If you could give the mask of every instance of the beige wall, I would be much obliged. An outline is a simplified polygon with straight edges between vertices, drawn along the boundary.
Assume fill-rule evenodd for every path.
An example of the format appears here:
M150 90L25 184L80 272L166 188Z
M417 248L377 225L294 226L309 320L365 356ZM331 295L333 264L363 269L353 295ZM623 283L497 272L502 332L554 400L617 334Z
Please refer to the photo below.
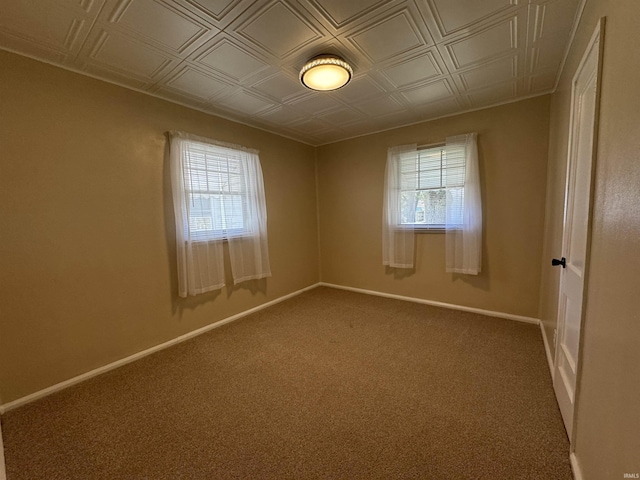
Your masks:
M637 21L640 16L640 3L634 0L587 0L586 7L557 92L552 98L548 190L548 214L543 261L543 276L541 296L541 312L547 334L551 338L556 316L558 272L546 266L551 255L560 255L571 80L599 18L606 15L600 122L596 172L595 198L589 280L582 349L582 370L580 374L573 447L585 480L619 479L626 473L640 473L640 358L640 297L638 288L640 276L640 130L640 63L634 49L640 42L640 32Z
M375 134L321 147L318 152L321 253L321 277L324 282L538 318L541 242L543 233L549 105L549 96L544 96L519 102ZM483 256L483 272L477 276L445 274L444 233L417 234L416 273L406 275L403 270L387 269L382 265L381 226L384 175L387 147L410 143L427 144L443 141L447 136L478 131L484 221Z
M306 145L17 56L0 51L0 222L0 395L5 403L317 282L318 262L314 148ZM174 128L260 150L267 199L269 247L273 276L266 281L243 284L238 288L181 300L177 296L175 232L165 151L165 132Z

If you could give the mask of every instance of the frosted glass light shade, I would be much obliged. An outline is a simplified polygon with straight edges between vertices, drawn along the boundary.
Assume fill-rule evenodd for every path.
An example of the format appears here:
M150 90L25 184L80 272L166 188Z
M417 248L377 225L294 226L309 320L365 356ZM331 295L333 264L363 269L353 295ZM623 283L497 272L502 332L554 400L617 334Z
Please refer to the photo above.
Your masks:
M322 55L312 59L301 69L300 76L301 83L308 88L320 91L328 91L335 90L344 86L350 81L353 74L353 70L349 64L339 57L330 55Z

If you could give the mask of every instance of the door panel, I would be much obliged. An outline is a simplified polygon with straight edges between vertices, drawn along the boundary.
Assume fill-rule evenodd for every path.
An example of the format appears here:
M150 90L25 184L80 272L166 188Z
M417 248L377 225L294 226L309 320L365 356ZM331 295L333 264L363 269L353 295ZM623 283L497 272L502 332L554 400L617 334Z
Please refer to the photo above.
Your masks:
M560 276L558 319L558 332L555 362L554 387L566 429L570 438L572 433L576 386L579 364L579 351L584 299L585 277L588 254L592 192L592 181L598 86L598 68L600 60L600 30L598 27L573 78L570 135L568 157L562 254L566 259L566 268L562 268Z

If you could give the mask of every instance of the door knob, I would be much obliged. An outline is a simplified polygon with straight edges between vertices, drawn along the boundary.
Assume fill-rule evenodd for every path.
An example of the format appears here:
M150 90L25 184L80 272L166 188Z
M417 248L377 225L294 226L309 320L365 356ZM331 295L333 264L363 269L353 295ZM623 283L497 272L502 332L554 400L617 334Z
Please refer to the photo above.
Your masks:
M556 266L560 265L563 267L561 268L566 268L566 259L567 258L563 257L559 260L554 258L553 260L552 258L552 266Z

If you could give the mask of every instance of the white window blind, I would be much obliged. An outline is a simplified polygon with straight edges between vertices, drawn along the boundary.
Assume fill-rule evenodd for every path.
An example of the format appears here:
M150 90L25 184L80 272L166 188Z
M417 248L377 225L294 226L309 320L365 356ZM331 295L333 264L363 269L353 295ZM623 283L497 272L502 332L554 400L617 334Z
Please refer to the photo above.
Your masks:
M248 196L246 176L239 154L229 148L195 142L188 142L185 148L185 160L183 165L185 182L185 192L188 197L187 211L188 219L184 226L189 231L185 233L195 240L203 240L241 235L250 233L250 224L247 220L247 210Z
M231 145L180 132L170 132L171 175L176 225L179 295L184 297L198 294L221 288L225 285L224 256L223 242L228 242L231 271L234 283L271 276L268 250L266 205L262 172L258 152L235 145Z
M416 228L444 228L446 223L447 204L452 215L451 224L461 224L464 199L465 167L464 151L447 149L443 146L407 153L400 156L398 164L399 171L401 199L401 225L412 225Z

